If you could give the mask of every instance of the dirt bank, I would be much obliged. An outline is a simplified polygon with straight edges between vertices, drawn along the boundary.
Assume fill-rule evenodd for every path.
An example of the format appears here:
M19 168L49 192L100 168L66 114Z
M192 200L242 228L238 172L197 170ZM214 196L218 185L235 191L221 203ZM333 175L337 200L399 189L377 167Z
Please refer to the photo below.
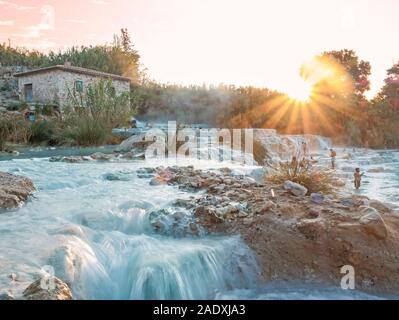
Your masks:
M262 270L264 280L296 280L324 283L339 286L342 277L341 266L350 265L355 268L356 289L372 293L397 294L399 287L399 214L392 206L360 196L337 197L314 194L310 196L296 196L282 186L259 183L249 177L233 175L230 169L223 169L215 172L196 170L192 167L157 168L155 182L178 186L184 189L203 191L194 201L181 201L179 205L189 208L204 228L210 233L240 234L256 254Z

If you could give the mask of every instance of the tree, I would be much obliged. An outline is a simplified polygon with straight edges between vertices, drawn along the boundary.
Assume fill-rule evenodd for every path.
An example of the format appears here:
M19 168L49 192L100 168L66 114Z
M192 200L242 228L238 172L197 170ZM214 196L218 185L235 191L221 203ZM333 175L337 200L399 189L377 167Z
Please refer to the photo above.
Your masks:
M359 58L353 50L344 49L339 51L332 51L324 52L321 56L332 58L342 66L343 66L350 76L353 82L354 93L358 95L364 95L364 93L370 89L370 84L369 77L371 73L371 66L369 62L363 60L359 60Z
M63 52L58 52L50 51L47 55L34 50L30 50L23 48L13 47L9 44L0 44L0 64L5 65L18 65L32 68L45 67L64 64L65 62L69 62L74 66L82 67L129 77L133 83L138 83L141 76L139 69L140 65L140 55L134 48L129 34L127 29L121 29L121 35L115 35L113 44L109 45L85 46L75 46Z
M387 70L387 77L384 81L385 84L378 95L378 98L389 105L392 108L399 108L399 61L391 68Z

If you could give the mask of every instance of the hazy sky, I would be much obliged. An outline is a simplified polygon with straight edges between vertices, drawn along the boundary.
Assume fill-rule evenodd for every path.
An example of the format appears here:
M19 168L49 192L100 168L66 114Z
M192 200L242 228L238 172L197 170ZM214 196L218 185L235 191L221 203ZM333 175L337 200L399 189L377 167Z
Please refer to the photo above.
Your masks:
M136 48L141 54L143 63L153 78L162 82L194 84L208 83L249 84L286 91L296 85L300 65L322 51L346 48L354 49L362 59L370 61L372 65L372 94L378 91L389 67L399 59L399 0L195 0L26 0L0 1L0 42L11 40L13 44L44 50L57 49L74 45L86 45L111 42L114 33L118 33L120 28L125 27L131 32Z

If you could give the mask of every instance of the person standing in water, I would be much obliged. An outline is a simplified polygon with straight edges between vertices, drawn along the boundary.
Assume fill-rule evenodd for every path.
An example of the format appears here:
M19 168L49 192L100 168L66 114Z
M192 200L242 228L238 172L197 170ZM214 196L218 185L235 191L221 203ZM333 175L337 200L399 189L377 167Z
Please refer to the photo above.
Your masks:
M354 182L356 190L358 190L360 188L361 184L361 178L364 174L365 173L360 173L360 168L356 168L354 174Z
M308 153L307 143L306 142L302 142L302 147L301 145L302 149L302 153L304 158L306 158Z
M335 150L334 149L330 149L330 153L331 161L332 169L335 169L336 167L336 158L337 154Z
M291 164L290 164L293 169L296 169L297 168L299 164L296 156L293 156L291 162Z

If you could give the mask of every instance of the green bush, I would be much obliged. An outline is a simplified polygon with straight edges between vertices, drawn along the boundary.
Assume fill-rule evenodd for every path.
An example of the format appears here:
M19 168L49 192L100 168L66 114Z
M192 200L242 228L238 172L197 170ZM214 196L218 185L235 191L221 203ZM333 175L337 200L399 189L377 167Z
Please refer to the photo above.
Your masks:
M0 151L4 150L6 142L7 142L9 134L9 127L6 119L0 119Z
M46 143L53 144L54 144L55 137L54 139L55 131L55 125L53 122L42 120L44 121L39 121L32 123L31 128L30 126L31 132L29 142L34 144L46 142Z
M24 143L22 144L28 143L30 136L31 131L29 122L28 122L20 115L15 115L13 116L7 116L0 120L0 149L4 149L6 142L17 143Z
M42 114L46 116L54 116L54 115L56 112L56 107L52 105L44 105L42 109L41 110L41 114Z
M7 106L7 110L12 111L19 111L27 108L27 103L23 101L17 101L19 102L14 102Z
M70 125L66 126L63 130L61 134L61 140L63 143L81 146L90 146L94 145L97 146L105 143L108 136L108 132L106 127L99 121L85 117L80 118L75 118L73 122L72 120Z
M115 96L115 90L112 85L112 82L103 80L95 83L90 86L81 94L70 91L69 96L70 106L65 112L64 120L66 125L61 136L63 141L81 146L98 145L112 141L112 129L116 127L124 126L128 124L130 118L134 115L135 111L131 106L130 97L128 93L117 96Z

